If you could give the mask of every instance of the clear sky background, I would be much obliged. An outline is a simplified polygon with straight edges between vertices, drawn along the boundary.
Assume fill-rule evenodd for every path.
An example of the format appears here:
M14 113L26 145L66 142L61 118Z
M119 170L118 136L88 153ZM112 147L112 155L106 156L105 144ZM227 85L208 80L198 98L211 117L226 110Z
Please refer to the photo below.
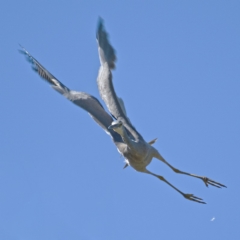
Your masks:
M240 209L239 205L240 191L239 161L240 155L240 1L163 1L159 0L153 1L88 1L73 0L65 1L47 0L37 1L23 0L1 1L0 14L0 64L1 82L0 105L0 240L70 240L175 239L206 239L230 240L240 239ZM108 135L82 110L54 91L31 69L30 65L18 51L20 43L45 67L69 88L89 93L100 99L96 84L99 62L95 37L98 16L103 18L112 44L116 50L118 61L113 75L116 92L124 100L129 117L146 141L159 137L155 146L172 165L182 170L206 176L227 185L228 189L206 188L202 181L175 173L160 161L154 160L148 168L155 173L160 174L184 192L191 193L206 200L207 206L186 200L164 183L151 176L136 172L129 167L123 171L124 163Z

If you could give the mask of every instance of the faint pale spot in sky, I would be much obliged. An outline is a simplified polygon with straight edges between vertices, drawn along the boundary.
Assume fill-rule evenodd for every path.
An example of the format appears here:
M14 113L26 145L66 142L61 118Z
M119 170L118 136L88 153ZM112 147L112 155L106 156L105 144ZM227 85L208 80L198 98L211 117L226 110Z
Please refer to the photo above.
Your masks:
M213 221L215 220L215 217L214 217L210 220Z

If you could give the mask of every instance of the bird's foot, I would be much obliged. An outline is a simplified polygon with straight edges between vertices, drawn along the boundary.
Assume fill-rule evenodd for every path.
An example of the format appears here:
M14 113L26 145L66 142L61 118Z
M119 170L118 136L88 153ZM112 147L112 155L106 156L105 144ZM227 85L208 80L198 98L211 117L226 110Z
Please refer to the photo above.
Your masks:
M197 197L192 194L183 194L184 197L189 200L204 204L206 204L203 200L203 199Z
M208 187L208 185L211 185L218 188L225 187L226 189L226 186L222 184L212 180L206 177L202 177L202 179L206 186Z

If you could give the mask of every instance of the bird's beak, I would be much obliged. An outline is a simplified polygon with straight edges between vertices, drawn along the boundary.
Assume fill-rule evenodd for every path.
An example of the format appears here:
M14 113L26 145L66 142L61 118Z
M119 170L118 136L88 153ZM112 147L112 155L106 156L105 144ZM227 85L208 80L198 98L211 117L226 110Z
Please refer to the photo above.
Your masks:
M114 122L107 128L110 130L114 130L114 128L117 128L123 125L122 124L121 122Z
M111 125L107 128L110 130L112 130L113 129L113 125Z

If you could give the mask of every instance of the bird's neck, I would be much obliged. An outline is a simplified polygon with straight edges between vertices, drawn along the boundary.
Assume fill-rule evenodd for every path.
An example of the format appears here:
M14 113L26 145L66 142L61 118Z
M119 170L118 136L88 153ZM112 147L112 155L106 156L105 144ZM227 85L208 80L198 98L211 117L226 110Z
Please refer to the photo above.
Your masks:
M121 135L123 142L127 144L130 148L132 148L134 143L130 138L127 133L125 128L123 127L120 135Z

